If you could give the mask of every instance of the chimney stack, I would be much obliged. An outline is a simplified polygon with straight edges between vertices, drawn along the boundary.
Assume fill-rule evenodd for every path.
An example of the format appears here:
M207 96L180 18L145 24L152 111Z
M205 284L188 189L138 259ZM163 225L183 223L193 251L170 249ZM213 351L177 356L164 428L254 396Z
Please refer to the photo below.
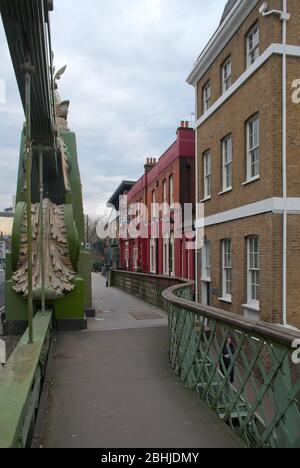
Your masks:
M188 130L189 126L189 121L181 121L180 127L179 128L183 129L187 128Z
M144 166L145 170L145 173L149 172L156 164L156 158L147 158L146 163Z

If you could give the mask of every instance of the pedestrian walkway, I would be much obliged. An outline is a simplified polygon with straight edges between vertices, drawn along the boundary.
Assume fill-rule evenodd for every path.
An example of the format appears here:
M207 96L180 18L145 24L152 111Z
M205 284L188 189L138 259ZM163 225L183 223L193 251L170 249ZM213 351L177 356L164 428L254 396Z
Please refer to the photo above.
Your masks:
M168 331L165 313L146 304L119 290L112 288L107 289L102 277L94 274L94 303L97 310L96 319L91 319L88 331L56 334L53 342L33 446L49 448L91 448L183 448L224 447L237 448L243 445L230 429L193 394L185 388L171 369L168 360Z

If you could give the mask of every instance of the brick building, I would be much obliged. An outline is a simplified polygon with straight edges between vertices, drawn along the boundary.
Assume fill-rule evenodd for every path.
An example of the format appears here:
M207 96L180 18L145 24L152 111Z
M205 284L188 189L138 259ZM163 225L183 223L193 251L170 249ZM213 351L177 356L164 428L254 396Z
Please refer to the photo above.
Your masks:
M124 180L112 195L107 203L108 207L113 208L113 213L112 211L111 217L104 228L107 233L106 243L105 248L105 264L108 267L118 269L120 266L120 247L119 242L120 220L120 209L119 202L120 196L126 195L135 184L135 181L130 181Z
M147 207L148 217L143 224L146 234L134 239L129 236L127 239L120 240L120 254L121 268L125 270L189 278L194 278L195 270L194 250L189 248L193 229L192 220L186 231L186 235L182 234L183 227L179 226L180 232L175 233L174 220L178 204L182 207L190 202L194 207L195 199L195 133L189 126L188 122L182 122L177 131L177 139L158 160L148 158L144 168L144 174L128 193L128 206L143 204ZM161 205L166 202L171 208L169 216L170 222L170 234L167 238L163 232L163 210L154 210L153 204Z
M296 89L300 76L300 0L272 0L265 2L254 0L230 0L226 5L220 26L199 57L188 79L188 83L195 87L197 116L196 121L196 171L197 177L196 200L204 208L204 245L197 255L197 295L199 302L227 310L250 318L300 328L300 293L299 282L300 260L300 131L300 99ZM198 211L196 225L200 228L203 217Z

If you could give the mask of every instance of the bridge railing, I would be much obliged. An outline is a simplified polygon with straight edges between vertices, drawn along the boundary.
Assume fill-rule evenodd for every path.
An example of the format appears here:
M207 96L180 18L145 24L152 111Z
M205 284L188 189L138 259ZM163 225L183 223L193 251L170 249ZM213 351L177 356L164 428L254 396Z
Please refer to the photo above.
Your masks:
M174 277L137 273L118 270L111 270L110 279L111 286L114 286L150 304L167 311L168 305L163 296L163 291L174 285L183 284L185 281Z
M0 448L23 448L30 445L37 413L50 343L51 322L52 314L51 312L37 314L34 319L34 344L28 344L28 329L19 342L4 368L0 371Z
M284 447L300 447L300 365L293 362L293 344L300 334L261 322L254 323L241 317L220 310L198 305L191 301L193 282L169 288L162 294L169 307L169 354L171 365L182 381L202 399L211 408L244 439L248 446L273 448ZM230 336L234 347L228 347L228 336Z
M249 447L300 447L300 365L293 362L293 343L300 335L295 332L261 322L252 322L242 317L221 310L203 306L193 302L194 282L188 282L174 278L117 271L112 271L112 285L113 285L169 312L169 358L172 367L186 386L197 393L202 400L225 422L244 439ZM228 336L230 336L234 347L228 347Z

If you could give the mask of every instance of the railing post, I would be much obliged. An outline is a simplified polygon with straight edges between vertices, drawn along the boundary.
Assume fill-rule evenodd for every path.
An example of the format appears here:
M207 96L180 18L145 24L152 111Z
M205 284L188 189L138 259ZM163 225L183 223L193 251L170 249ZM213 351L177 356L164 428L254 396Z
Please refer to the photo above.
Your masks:
M44 191L43 168L43 152L39 150L39 170L40 192L40 265L41 287L41 304L42 306L41 309L44 314L46 309L45 302L45 259L44 255L45 251L44 246Z

